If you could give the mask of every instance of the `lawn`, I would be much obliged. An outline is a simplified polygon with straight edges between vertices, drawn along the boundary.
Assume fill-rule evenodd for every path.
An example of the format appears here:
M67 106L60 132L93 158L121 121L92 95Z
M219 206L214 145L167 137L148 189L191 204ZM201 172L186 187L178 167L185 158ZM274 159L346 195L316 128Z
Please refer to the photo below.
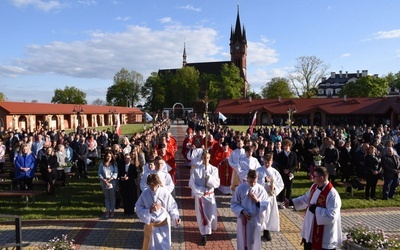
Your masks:
M62 219L85 218L96 218L100 216L104 210L104 205L103 194L97 176L97 171L93 168L89 171L90 179L82 179L72 178L69 186L72 196L70 205L67 198L67 187L60 187L56 189L57 197L49 197L44 194L37 197L34 204L25 205L21 198L2 198L0 201L0 214L7 214L22 215L24 220L31 219ZM398 205L400 201L399 198L387 201L380 200L374 201L370 201L364 200L364 191L354 191L354 198L344 192L345 187L337 187L342 199L342 209L357 208L380 207L393 207ZM297 172L295 175L293 193L293 198L303 194L309 189L311 182L305 172ZM44 190L44 186L35 186L36 190Z

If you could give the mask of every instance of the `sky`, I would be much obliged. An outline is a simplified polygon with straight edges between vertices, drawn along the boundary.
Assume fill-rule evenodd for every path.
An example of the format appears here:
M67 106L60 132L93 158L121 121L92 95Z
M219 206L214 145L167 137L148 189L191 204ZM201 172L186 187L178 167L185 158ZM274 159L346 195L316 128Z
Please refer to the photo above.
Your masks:
M235 24L238 6L242 24L246 29L248 44L247 67L250 89L257 93L274 77L287 77L296 64L296 58L303 56L315 56L329 65L328 74L340 71L354 73L358 70L368 70L369 74L386 75L391 72L396 73L400 71L400 0L379 0L250 0L246 1L218 0L76 0L0 0L0 92L4 93L8 101L33 101L50 103L55 90L73 86L85 92L88 105L98 98L105 100L107 90L113 83L113 76L123 68L143 74L144 80L153 72L163 69L182 67L183 47L186 43L187 63L230 60L229 47L230 30Z

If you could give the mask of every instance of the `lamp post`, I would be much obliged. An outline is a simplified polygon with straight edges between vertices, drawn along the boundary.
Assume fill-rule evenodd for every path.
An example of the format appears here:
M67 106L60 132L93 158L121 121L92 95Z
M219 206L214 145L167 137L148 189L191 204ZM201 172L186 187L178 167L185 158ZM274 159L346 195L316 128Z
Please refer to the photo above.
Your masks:
M296 114L297 110L295 105L289 105L287 111L288 115L288 119L287 123L289 126L290 131L291 131L291 127L293 122L293 116L295 112Z
M83 113L84 112L83 107L80 105L74 105L73 111L72 112L77 115L78 124L77 129L77 133L80 133L80 129L79 128L81 125L81 115L80 117L81 113Z

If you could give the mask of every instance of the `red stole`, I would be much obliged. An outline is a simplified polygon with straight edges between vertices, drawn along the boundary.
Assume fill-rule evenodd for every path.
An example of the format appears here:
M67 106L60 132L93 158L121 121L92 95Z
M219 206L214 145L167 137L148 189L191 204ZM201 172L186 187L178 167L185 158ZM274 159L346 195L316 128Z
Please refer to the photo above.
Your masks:
M314 214L313 230L312 235L312 250L318 250L322 249L322 243L323 237L324 225L317 225L316 215ZM319 195L316 203L317 207L327 208L326 207L326 198L333 186L330 182L329 182ZM317 184L313 184L311 188L309 199L309 203L310 202L313 196L315 191L317 188Z

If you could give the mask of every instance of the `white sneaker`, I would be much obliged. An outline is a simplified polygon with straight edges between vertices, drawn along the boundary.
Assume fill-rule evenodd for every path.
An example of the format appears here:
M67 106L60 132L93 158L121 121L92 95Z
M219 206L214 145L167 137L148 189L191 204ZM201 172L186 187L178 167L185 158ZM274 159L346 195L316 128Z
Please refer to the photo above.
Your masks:
M278 207L280 209L285 209L285 205L284 202L283 202L279 204Z

